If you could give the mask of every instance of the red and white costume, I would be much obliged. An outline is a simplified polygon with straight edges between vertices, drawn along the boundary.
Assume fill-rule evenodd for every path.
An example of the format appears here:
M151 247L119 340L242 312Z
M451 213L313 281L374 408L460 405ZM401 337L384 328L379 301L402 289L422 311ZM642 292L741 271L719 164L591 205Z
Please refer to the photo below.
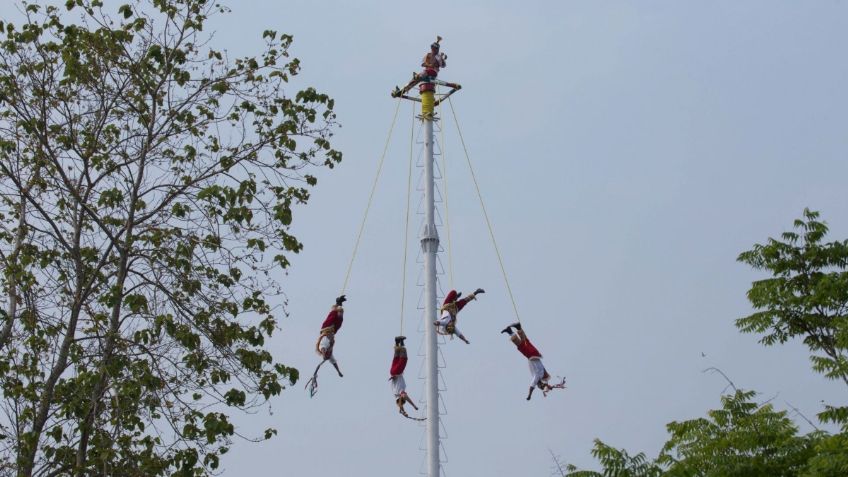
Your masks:
M431 51L424 56L421 66L424 68L420 75L422 77L436 78L441 68L446 67L446 55L439 52L439 45L442 38L437 35L437 41L431 45ZM426 81L419 85L419 92L435 91L435 85Z
M334 305L324 321L321 329L319 339L316 345L316 352L325 359L335 365L336 361L333 355L333 351L335 340L335 335L341 327L343 322L343 315L344 311L342 306L338 305Z
M406 384L403 374L408 361L406 349L404 346L395 346L394 350L394 354L390 370L390 379L393 392L396 398L406 397Z
M436 323L438 333L445 335L450 335L455 334L464 340L465 338L460 331L456 327L457 315L468 303L476 298L476 294L472 293L465 297L457 300L458 294L456 290L450 290L445 299L441 309L442 313L439 319Z
M446 67L446 62L444 54L432 51L427 53L423 59L421 66L425 68L422 75L427 76L436 77L438 74L441 68Z
M531 343L522 330L517 330L515 334L510 335L510 340L515 344L517 348L528 360L529 367L532 378L531 387L540 385L549 381L550 377L541 361L542 355L535 346Z

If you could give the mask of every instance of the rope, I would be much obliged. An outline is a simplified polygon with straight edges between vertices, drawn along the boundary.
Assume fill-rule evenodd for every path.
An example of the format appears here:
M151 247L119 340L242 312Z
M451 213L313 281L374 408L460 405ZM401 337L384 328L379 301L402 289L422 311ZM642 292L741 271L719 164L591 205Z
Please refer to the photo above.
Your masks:
M446 161L446 148L444 126L444 120L442 103L440 100L439 105L439 115L443 120L440 130L441 136L441 156L444 200L445 208L445 224L447 237L448 265L450 289L454 289L454 278L453 267L452 248L448 194L448 185Z
M399 98L388 133L384 147L370 193L365 211L359 230L355 244L345 277L343 286L341 290L341 295L345 294L349 281L354 261L357 254L363 232L377 186L381 173L393 130L395 125L400 105L400 98Z
M487 212L470 158L466 144L463 137L457 116L449 96L448 100L462 146L476 191L485 219L489 232L498 260L502 273L515 314L517 320L520 324L521 320L503 262L501 254L495 238L492 225Z
M410 201L412 186L412 173L414 153L415 119L415 104L412 102L412 124L410 137L409 158L407 184L406 209L404 236L402 275L401 300L400 303L400 335L403 336L404 324L405 292L408 254L410 207Z

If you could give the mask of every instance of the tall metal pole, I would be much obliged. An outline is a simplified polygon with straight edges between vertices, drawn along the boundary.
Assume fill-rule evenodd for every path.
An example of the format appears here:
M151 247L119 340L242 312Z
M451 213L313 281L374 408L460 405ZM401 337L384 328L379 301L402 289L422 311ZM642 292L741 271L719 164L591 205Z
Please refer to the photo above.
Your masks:
M421 239L421 247L424 258L425 286L425 303L424 324L426 344L427 394L427 419L426 423L427 445L428 477L440 477L439 397L438 376L438 343L436 329L433 323L437 318L438 307L437 302L436 260L439 244L439 238L435 223L434 172L434 153L433 114L422 114L424 129L425 146L424 163L425 185L424 189L425 221Z

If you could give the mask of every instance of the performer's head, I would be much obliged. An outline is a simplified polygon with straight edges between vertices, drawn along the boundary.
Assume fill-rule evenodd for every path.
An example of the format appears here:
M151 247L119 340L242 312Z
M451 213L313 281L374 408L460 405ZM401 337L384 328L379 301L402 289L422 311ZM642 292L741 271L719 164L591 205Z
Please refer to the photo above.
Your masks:
M538 388L543 390L547 388L551 388L548 382L550 380L550 376L548 372L546 370L543 376L537 383Z
M406 392L405 391L401 391L396 400L396 404L401 408L405 405L408 400L408 397Z

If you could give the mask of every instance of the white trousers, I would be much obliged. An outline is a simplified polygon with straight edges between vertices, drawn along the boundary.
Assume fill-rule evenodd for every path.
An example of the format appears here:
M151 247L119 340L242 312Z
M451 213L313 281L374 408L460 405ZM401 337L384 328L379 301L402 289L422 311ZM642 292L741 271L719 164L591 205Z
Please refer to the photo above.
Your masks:
M538 385L542 381L546 381L545 379L546 371L544 367L540 358L531 358L528 359L530 374L531 372L532 380L530 386L532 387Z
M460 331L455 325L455 318L451 316L448 311L443 311L441 317L437 321L438 333L445 335L450 335L447 329L447 325L454 323L454 332L458 337L464 338L464 335Z
M445 326L452 322L454 319L450 314L448 311L443 311L441 316L440 317L437 321L439 324L439 326Z
M399 375L391 378L390 380L390 384L395 397L399 397L406 389L406 385L405 380L403 375Z
M336 361L333 355L332 351L332 345L331 341L328 336L323 336L319 343L319 350L324 358L328 360L335 365Z

